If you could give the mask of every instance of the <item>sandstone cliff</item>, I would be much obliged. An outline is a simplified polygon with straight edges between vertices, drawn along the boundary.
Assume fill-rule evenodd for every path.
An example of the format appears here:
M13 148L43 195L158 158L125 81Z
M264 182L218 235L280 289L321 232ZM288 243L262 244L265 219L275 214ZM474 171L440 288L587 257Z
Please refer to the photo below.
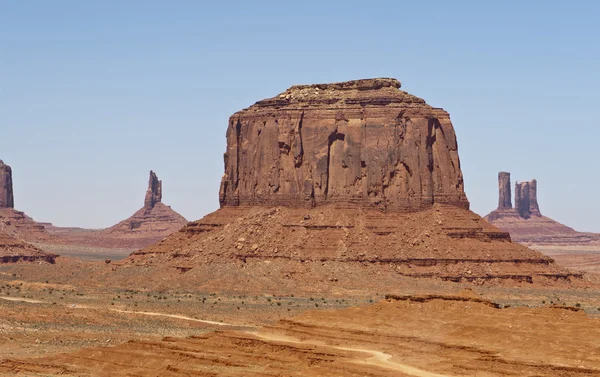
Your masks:
M470 207L464 192L456 137L449 115L444 110L431 107L422 99L400 90L400 82L394 79L367 79L340 83L294 86L274 98L263 100L231 116L227 132L227 150L225 154L225 170L220 189L220 206L255 205L278 205L311 207L328 203L353 203L386 210L403 211L424 209L435 203L450 204L465 208Z

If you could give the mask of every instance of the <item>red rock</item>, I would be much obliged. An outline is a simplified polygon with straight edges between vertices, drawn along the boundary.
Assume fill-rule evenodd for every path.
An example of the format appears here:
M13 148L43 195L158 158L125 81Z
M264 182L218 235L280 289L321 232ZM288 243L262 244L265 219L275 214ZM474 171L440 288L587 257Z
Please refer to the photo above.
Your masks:
M14 208L13 186L12 181L12 172L11 167L7 165L0 159L0 208Z
M149 183L144 202L144 208L154 208L155 204L161 202L162 198L162 181L158 180L156 174L152 171L150 171Z
M322 289L336 284L350 290L376 278L388 285L396 284L398 277L433 278L449 281L466 281L480 284L494 282L553 284L557 281L578 281L581 276L562 269L540 253L511 242L509 235L488 223L468 209L469 204L464 192L456 139L449 116L444 110L432 108L421 99L399 90L400 83L393 79L370 79L342 83L295 86L274 98L262 101L233 115L228 123L225 170L220 189L221 209L193 222L161 241L132 254L123 264L185 272L186 279L233 290L277 289L284 284Z
M263 100L231 116L227 132L227 150L225 154L225 170L220 189L220 206L255 205L273 206L278 205L311 207L329 203L352 203L384 210L409 211L427 208L434 204L450 204L464 208L470 207L464 191L456 137L449 115L444 110L427 105L424 100L401 90L399 80L382 78L350 81L341 83L294 86L274 98Z
M57 255L51 253L47 253L34 246L7 234L3 232L0 232L0 264L5 263L28 262L32 262L41 261L49 263L54 263Z
M537 198L537 180L533 180L526 182L515 183L515 209L502 205L502 197L506 187L506 181L499 181L500 193L500 202L498 208L487 215L485 219L502 230L509 232L512 240L532 248L554 258L566 267L592 272L600 272L600 234L580 232L559 222L541 214ZM510 177L507 184L510 185Z
M510 173L506 172L498 172L499 190L499 200L498 209L512 209L511 190L510 177Z
M112 248L137 249L159 241L170 234L178 230L188 223L186 219L168 206L162 203L162 183L153 171L150 171L149 183L144 200L144 206L128 218L109 228L100 231L75 228L67 228L55 227L50 224L47 228L60 237L62 241L70 244Z
M14 197L13 190L12 169L0 159L0 231L12 237L30 242L43 242L55 239L54 237L45 231L44 227L22 212L14 209Z

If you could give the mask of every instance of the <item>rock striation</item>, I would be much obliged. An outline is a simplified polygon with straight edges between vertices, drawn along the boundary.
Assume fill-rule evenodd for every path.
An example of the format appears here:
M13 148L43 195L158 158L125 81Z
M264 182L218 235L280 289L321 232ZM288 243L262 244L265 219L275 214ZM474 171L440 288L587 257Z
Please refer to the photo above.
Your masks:
M442 109L431 107L422 99L400 90L400 82L394 79L381 78L350 81L341 83L293 86L276 97L260 101L250 107L231 115L226 135L227 149L224 156L225 172L221 182L220 197L221 206L240 206L249 205L311 207L331 203L349 203L386 210L399 211L412 211L428 208L435 204L451 204L466 209L470 206L464 191L456 137L449 115Z
M0 162L0 208L14 208L13 186L12 179L12 171L10 166L5 164L1 159Z
M57 256L57 255L45 252L34 246L0 231L0 264L23 262L45 262L53 264Z
M399 279L432 278L455 282L527 284L577 281L581 277L557 266L547 256L511 242L509 234L491 225L468 209L469 203L464 192L456 138L448 113L430 106L423 100L400 90L400 83L393 79L368 79L341 83L294 86L276 97L262 101L231 116L228 125L225 170L220 189L221 208L155 244L133 253L122 265L172 269L186 274L186 280L203 281L204 287L217 286L221 289L250 290L252 285L264 289L282 289L287 283L290 287L351 288L364 287L367 281L381 274L384 286L395 285Z

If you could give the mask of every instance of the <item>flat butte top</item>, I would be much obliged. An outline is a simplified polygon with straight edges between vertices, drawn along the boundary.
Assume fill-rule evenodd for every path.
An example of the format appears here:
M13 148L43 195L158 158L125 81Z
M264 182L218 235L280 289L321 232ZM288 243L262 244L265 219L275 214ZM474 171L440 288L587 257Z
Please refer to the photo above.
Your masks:
M317 109L321 108L336 109L363 107L387 107L425 109L434 112L444 110L431 107L421 98L400 90L401 84L396 78L371 78L334 83L303 85L295 85L275 97L259 101L248 108L238 112L234 116L247 112L261 112L267 109L285 109L289 110L300 109Z

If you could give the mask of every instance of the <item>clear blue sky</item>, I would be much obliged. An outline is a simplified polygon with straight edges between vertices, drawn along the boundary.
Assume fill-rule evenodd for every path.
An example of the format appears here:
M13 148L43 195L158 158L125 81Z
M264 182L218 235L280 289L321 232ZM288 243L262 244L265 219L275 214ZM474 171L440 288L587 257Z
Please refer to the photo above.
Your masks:
M398 78L408 91L449 112L457 133L466 189L473 210L483 215L497 206L497 171L512 171L513 181L537 178L541 212L580 230L600 231L598 147L600 136L597 113L600 81L600 2L556 1L294 1L203 2L199 1L0 1L0 158L13 167L16 207L40 221L88 227L107 227L125 218L142 206L148 171L153 168L163 181L164 201L192 221L217 208L227 121L230 114L266 97L274 96L294 84L329 82L380 76Z

